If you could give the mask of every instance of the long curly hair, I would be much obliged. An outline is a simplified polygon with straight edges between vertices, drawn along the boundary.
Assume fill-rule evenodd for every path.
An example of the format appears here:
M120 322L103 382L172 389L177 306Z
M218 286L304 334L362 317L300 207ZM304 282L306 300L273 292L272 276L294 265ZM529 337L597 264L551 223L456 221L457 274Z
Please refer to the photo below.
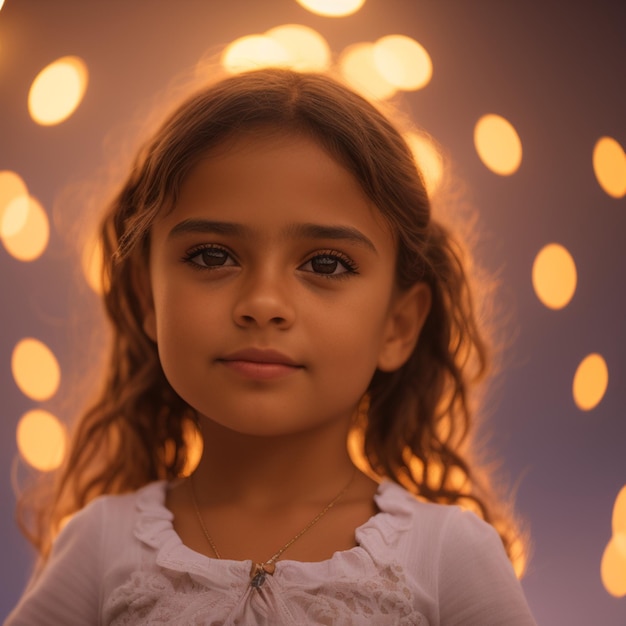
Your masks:
M79 509L96 496L133 490L155 480L181 477L190 449L184 430L197 419L195 413L172 389L161 368L156 346L143 329L142 295L147 279L150 226L158 215L172 207L187 173L207 151L246 129L263 126L306 134L318 142L352 174L392 228L397 241L397 283L401 290L423 280L432 291L432 305L414 353L397 372L375 372L356 424L356 450L360 465L373 475L394 480L430 502L467 505L496 527L512 560L523 543L509 508L496 496L484 468L472 458L471 435L474 416L471 392L488 370L488 347L479 324L466 267L468 261L464 249L433 215L423 178L405 139L378 108L328 76L268 68L226 78L193 94L170 116L138 154L126 182L105 213L100 232L103 254L104 306L113 331L105 379L96 401L78 420L63 467L58 472L50 501L43 504L28 535L44 558L61 519Z

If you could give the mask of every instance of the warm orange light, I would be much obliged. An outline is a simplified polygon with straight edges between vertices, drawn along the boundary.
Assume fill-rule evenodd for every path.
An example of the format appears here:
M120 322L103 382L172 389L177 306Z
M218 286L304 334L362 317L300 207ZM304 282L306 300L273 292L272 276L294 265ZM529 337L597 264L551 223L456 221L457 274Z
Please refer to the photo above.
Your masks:
M510 122L501 116L493 114L489 114L480 118L475 127L474 134L474 142L478 155L485 166L495 173L503 176L512 174L518 170L522 159L522 145L518 133Z
M0 225L0 237L3 239L9 239L14 237L20 233L26 225L30 208L30 198L26 195L15 198L5 206Z
M11 366L13 376L17 385L26 396L38 401L50 399L56 392L60 383L61 372L57 359L51 350L42 342L33 338L25 338L18 342L12 353Z
M603 137L597 141L593 151L593 169L599 184L604 191L609 195L615 198L620 198L626 195L626 154L623 148L615 139L608 137Z
M203 441L201 433L193 423L187 420L183 425L183 437L187 445L187 458L182 473L183 476L187 476L191 475L198 465L201 459L203 451Z
M604 396L608 385L609 376L607 364L602 356L594 353L587 356L579 365L575 373L573 381L573 394L574 400L579 409L586 411L591 410L597 406Z
M28 202L28 190L22 178L15 172L5 170L0 172L0 238L5 229L9 231L13 229L10 224L5 225L5 214L10 205L12 205L12 211L15 211L15 206L19 206L20 202L15 205L14 202L21 198L21 203ZM8 221L12 224L14 217L10 217Z
M516 536L511 546L511 555L513 568L517 578L521 580L526 572L527 566L527 552L523 540Z
M440 185L443 177L443 159L440 152L437 148L433 141L426 136L411 132L409 132L404 135L405 140L412 152L418 166L423 176L427 191L430 197L433 195Z
M39 203L33 198L17 197L5 208L0 225L0 237L7 251L18 260L25 261L32 261L38 258L45 250L48 243L50 231L48 219L46 213Z
M74 513L63 516L60 520L57 527L57 533L60 533L69 522L74 517L75 513Z
M553 243L544 247L538 254L535 259L532 270L532 283L538 299L547 307L553 309L560 309L566 306L571 300L575 292L577 283L577 275L575 263L570 253L561 245Z
M82 256L82 267L83 273L88 284L93 291L100 295L109 290L109 284L103 285L102 266L102 246L99 240L95 239L90 239L83 249Z
M380 39L374 44L373 53L375 65L379 72L389 83L402 90L416 90L422 88L428 84L432 76L433 71L431 58L423 46L413 39L403 35L389 35Z
M65 428L56 417L49 412L37 409L26 413L19 421L16 435L18 450L27 463L41 471L50 471L59 467L63 461L66 445L66 435Z
M221 58L221 63L225 70L233 74L256 69L279 66L285 67L289 65L290 57L288 50L274 38L266 35L248 35L240 38L229 44L223 52Z
M619 492L614 505L612 520L612 530L614 534L626 534L626 484Z
M72 56L66 56L55 61L43 69L37 76L33 82L28 95L28 109L33 120L42 125L52 125L60 123L72 115L81 102L87 88L88 76L87 67L82 59Z
M601 566L601 578L604 586L608 593L616 597L626 596L626 484L618 493L614 506L612 520L612 537L606 547L602 557Z
M367 97L379 100L383 100L389 98L395 94L396 88L381 75L376 66L372 43L357 43L345 49L339 60L340 70L346 82L355 90Z
M296 0L300 5L314 14L330 17L344 17L353 14L361 8L366 0Z
M613 536L606 547L601 560L601 578L604 586L608 593L616 597L621 597L626 596L626 534L619 533Z
M347 444L348 451L352 461L360 471L367 473L370 468L363 453L363 441L364 439L362 431L358 429L352 429L349 434Z
M299 71L323 71L327 69L330 63L331 53L327 42L318 32L311 28L296 24L287 24L270 29L264 34L274 40L287 51L289 67Z

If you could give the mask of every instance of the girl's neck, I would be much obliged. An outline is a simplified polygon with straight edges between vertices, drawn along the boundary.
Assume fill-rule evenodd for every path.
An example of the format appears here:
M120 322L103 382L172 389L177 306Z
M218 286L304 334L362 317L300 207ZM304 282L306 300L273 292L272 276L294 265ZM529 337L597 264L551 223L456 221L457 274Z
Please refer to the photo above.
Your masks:
M323 429L273 437L244 435L225 428L205 419L202 425L205 443L202 459L193 477L198 494L198 498L202 504L237 503L262 508L278 507L296 502L321 502L330 498L349 480L353 467L346 446L348 426L342 423L332 423Z

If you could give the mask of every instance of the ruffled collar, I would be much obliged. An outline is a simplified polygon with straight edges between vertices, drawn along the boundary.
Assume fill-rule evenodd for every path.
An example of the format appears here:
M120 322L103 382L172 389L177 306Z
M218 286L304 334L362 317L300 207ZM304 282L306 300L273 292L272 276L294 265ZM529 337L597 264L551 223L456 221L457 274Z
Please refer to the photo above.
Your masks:
M416 499L402 487L388 480L379 483L374 499L379 511L355 530L356 546L350 549L336 552L327 560L316 562L305 562L282 559L278 561L274 577L279 579L297 570L299 578L307 574L316 579L332 576L332 572L342 571L346 566L358 566L366 569L374 569L381 566L392 555L400 533L411 527L416 504ZM173 527L173 515L165 505L168 483L164 481L150 483L136 492L136 509L137 517L133 534L140 542L156 551L155 560L158 566L171 570L188 573L194 577L225 587L232 587L234 580L247 581L252 562L210 558L191 549L185 545Z

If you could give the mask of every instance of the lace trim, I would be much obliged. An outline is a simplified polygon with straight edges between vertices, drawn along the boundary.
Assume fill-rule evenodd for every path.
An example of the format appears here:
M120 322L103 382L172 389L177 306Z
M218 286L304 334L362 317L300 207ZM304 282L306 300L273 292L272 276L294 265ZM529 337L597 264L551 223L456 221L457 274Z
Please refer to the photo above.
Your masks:
M414 596L399 565L389 565L379 570L373 578L345 577L333 581L325 587L296 585L286 588L271 577L259 592L247 585L243 588L231 583L230 589L215 589L195 581L189 575L167 571L149 573L136 571L127 582L110 595L104 608L104 622L115 626L124 626L148 622L152 624L206 624L226 626L232 624L266 624L283 625L300 623L335 626L367 624L408 626L428 624L424 616L414 610Z

